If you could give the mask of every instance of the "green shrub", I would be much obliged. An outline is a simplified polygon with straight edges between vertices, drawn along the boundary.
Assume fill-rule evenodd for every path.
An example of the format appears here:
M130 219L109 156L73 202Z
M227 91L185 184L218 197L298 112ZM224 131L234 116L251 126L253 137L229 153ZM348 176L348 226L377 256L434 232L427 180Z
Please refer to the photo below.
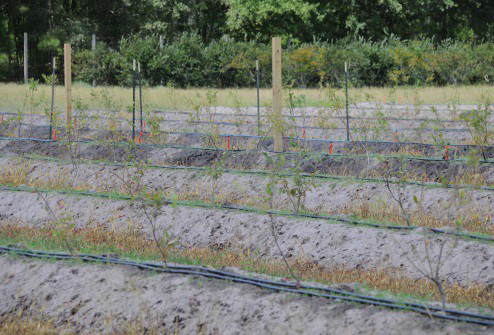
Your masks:
M394 36L380 42L374 42L360 38L344 38L331 43L321 42L298 44L293 48L283 50L283 83L295 87L344 86L344 62L349 62L349 78L351 86L417 85L461 85L494 82L494 43L487 42L474 47L468 43L447 40L439 44L430 39L402 41ZM158 37L135 35L120 40L116 48L111 48L100 42L95 51L87 50L76 51L74 58L74 73L77 80L107 85L130 85L132 77L131 67L133 58L141 63L144 81L151 85L171 85L177 87L255 87L255 60L259 59L261 87L271 86L271 45L237 41L225 37L205 45L197 34L183 34L180 39L166 45L160 50Z

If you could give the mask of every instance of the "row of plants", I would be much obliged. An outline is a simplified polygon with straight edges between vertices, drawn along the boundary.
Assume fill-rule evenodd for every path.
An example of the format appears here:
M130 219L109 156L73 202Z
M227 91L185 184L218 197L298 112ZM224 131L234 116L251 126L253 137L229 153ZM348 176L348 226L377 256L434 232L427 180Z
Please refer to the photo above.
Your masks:
M390 38L379 43L363 39L344 39L332 42L318 42L307 44L292 45L283 49L283 83L300 87L316 87L322 85L341 87L344 83L344 62L350 62L349 72L351 86L414 85L447 85L490 84L494 79L494 43L486 42L473 47L467 43L448 40L438 44L431 39L404 41L394 38ZM261 86L271 86L271 46L267 44L262 45L251 42L241 42L226 38L214 41L207 45L203 43L199 36L186 34L177 41L160 48L157 36L146 37L134 36L120 40L115 49L102 42L98 43L96 50L78 50L74 56L74 70L76 79L90 83L94 80L101 85L130 85L132 78L132 60L137 59L141 64L146 82L151 85L171 85L177 87L252 87L256 84L255 69L255 59L259 60Z
M183 201L196 201L201 204L211 203L208 207L215 207L225 203L227 199L235 200L233 204L250 205L237 196L223 197L220 188L220 179L227 172L226 167L227 156L234 153L230 151L223 152L219 147L218 126L215 122L215 110L209 106L216 106L216 97L213 91L207 93L206 113L210 122L205 132L215 150L215 159L209 163L205 171L209 178L209 187L202 188L195 194L174 191L167 194L161 189L151 189L147 183L145 171L146 166L142 149L133 141L123 148L115 145L122 142L121 123L116 123L115 114L107 115L108 127L104 137L99 139L107 154L116 160L124 154L132 164L133 170L111 172L114 182L110 190L117 190L131 197L132 203L139 203L142 210L143 224L149 226L152 237L164 262L169 261L168 249L174 242L174 237L160 227L157 221L162 212L165 199L171 199L173 208ZM288 157L284 153L271 155L264 152L265 159L269 166L269 175L257 199L261 206L254 206L257 211L269 213L269 225L274 244L292 278L300 283L300 276L295 273L278 241L280 228L277 216L272 211L284 210L294 214L307 213L318 213L306 207L307 194L316 190L319 186L315 178L315 172L307 176L304 172L304 164L309 155L303 142L291 141L290 146L300 154ZM64 233L75 226L70 218L63 215L57 215L50 206L45 195L37 189L88 190L93 189L86 182L81 161L81 144L79 140L88 119L78 117L77 122L67 127L66 135L70 141L58 143L63 147L72 167L72 172L64 176L58 175L59 180L38 180L33 186L40 199L44 203L57 227L54 232L56 238L65 243L68 250L73 253L73 245ZM413 200L419 210L416 215L405 202L405 197L408 174L406 161L401 157L399 167L394 166L384 157L380 157L383 178L391 199L386 203L385 208L394 207L394 217L391 221L410 226L416 222L430 222L424 207L425 176L423 180L420 196L414 196ZM453 253L456 246L456 237L449 235L437 243L441 251L433 260L426 258L427 269L415 262L422 257L415 250L408 260L417 272L436 286L445 309L446 297L440 268ZM458 210L445 220L447 225L453 226L456 233L466 228L489 226L490 217L484 221L466 215L461 209L472 203L464 188L458 187L464 183L460 179L453 181L455 185L453 203ZM29 169L3 171L1 185L29 185L28 176ZM364 208L359 209L350 209L349 213L367 219L389 222L389 213L377 208ZM100 95L94 93L92 97L101 101L107 111L115 110L115 101L103 91ZM297 130L291 128L290 122L280 124L268 118L269 130L278 128L283 133ZM431 237L428 230L424 229L420 240L427 255L431 252ZM300 98L293 96L289 96L294 102L290 106L291 115ZM53 121L55 125L60 125L60 121L56 116ZM290 174L279 174L285 167ZM36 90L33 83L30 91ZM280 199L284 199L284 206L280 203ZM104 183L99 183L97 188L102 187ZM469 221L476 221L473 225Z
M303 170L302 166L306 153L298 154L290 166L290 177L278 173L285 164L285 156L281 154L272 156L265 153L265 157L272 167L264 191L260 196L260 203L267 207L263 210L269 210L270 225L274 243L290 274L299 284L301 279L293 270L278 242L279 224L276 216L271 211L277 209L277 194L285 195L288 201L288 206L296 214L308 211L305 205L307 193L319 186L315 182L314 175L307 177L302 174ZM135 153L137 147L129 147L127 154L137 170L119 171L112 172L113 177L121 181L121 186L130 197L131 201L138 201L142 210L144 221L148 223L151 230L151 234L161 255L164 262L168 261L169 247L173 245L175 240L166 230L161 231L156 219L163 214L162 209L165 198L164 190L151 190L147 184L144 171L145 167L141 158L135 159L141 155ZM53 235L66 245L68 250L72 253L74 244L68 238L67 231L73 229L75 225L70 217L61 212L58 216L51 207L46 197L37 187L66 190L71 189L75 190L79 188L78 177L81 173L79 163L80 157L76 150L70 150L70 155L73 166L71 177L57 182L37 180L33 186L40 199L46 206L56 225ZM420 259L422 255L414 254L409 260L413 267L427 279L436 285L442 301L443 310L445 309L446 295L443 285L443 279L439 270L444 263L452 254L456 246L457 238L449 235L438 242L442 252L432 260L427 258L428 270L414 263L416 259ZM383 173L386 178L386 185L392 198L400 207L407 225L411 225L410 209L403 206L403 195L405 191L402 183L406 182L406 164L403 160L399 172L393 173L387 163L383 165ZM211 180L210 197L211 207L216 207L218 203L217 194L221 194L217 188L218 181L225 172L225 152L220 156L218 152L217 158L206 171ZM20 166L20 170L3 170L1 185L29 184L27 180L30 169L25 164ZM464 190L456 189L454 201L458 209L467 205L468 198ZM459 232L465 222L463 212L459 210L449 219ZM422 205L424 201L424 185L423 183L420 197L414 196L414 200L420 208L420 221L425 222L427 216ZM430 254L431 236L423 229L423 241L426 254ZM173 200L172 207L176 207L183 197L173 191L169 196ZM389 178L398 178L400 182L391 184ZM442 250L447 244L447 250L443 255Z

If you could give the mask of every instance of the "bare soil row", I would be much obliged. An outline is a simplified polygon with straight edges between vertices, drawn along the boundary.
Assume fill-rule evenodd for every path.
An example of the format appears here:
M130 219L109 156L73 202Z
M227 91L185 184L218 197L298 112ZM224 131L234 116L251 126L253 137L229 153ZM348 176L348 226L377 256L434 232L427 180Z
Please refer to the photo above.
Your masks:
M280 294L247 285L230 283L180 275L162 274L153 274L129 268L95 265L72 264L21 259L8 256L0 256L0 268L6 269L0 273L0 316L24 309L31 311L35 316L41 314L60 325L70 323L72 329L83 334L125 332L125 325L140 326L142 330L179 334L296 334L305 332L310 329L311 334L367 333L371 334L400 333L406 328L408 334L493 334L492 330L477 326L439 321L410 312L396 312L369 306L307 298L288 294Z
M302 162L303 171L307 173L314 173L342 175L349 175L359 177L381 177L388 172L393 175L402 170L409 180L423 180L425 174L426 181L434 182L453 181L459 176L464 179L477 175L486 184L494 184L494 164L481 164L477 166L467 161L424 160L409 158L402 161L399 157L378 156L361 154L357 155L335 155L324 154L311 156ZM116 145L104 141L88 143L81 143L77 145L77 159L106 160L118 162L125 162L131 157L156 164L192 166L209 166L225 154L225 168L232 169L265 170L270 168L262 150L240 151L230 151L193 148L201 139L193 136L181 138L175 141L179 146L174 148L142 145L133 150L124 145ZM65 142L54 142L48 143L32 141L0 141L0 154L9 155L37 155L70 159L70 155ZM287 167L296 159L297 153L286 154ZM375 145L384 151L388 145ZM334 146L345 152L345 147ZM187 148L180 147L184 144Z
M350 122L351 141L376 141L432 143L447 142L466 145L473 143L471 134L464 124L460 123L428 121L395 121L391 120L387 121L372 119L352 118ZM161 120L159 115L154 120L147 118L143 121L147 122L144 130L149 132L152 130L151 123L155 124L154 131L169 132L186 132L213 133L255 136L260 134L256 119L245 119L241 117L233 118L219 115L212 117L191 117L187 120L175 119L167 119ZM346 140L346 122L343 117L334 118L306 120L302 122L297 119L294 123L289 117L285 122L288 135L300 138L330 140ZM79 116L78 121L89 129L93 129L93 133L102 132L113 128L122 130L128 134L131 130L131 118L117 118L87 119L83 122L84 116ZM44 116L27 116L23 118L21 134L25 137L34 133L37 127L43 128L46 134L49 127L49 119ZM10 116L5 120L12 123L9 127L4 126L2 132L4 137L18 132L16 116ZM269 121L262 119L261 133L265 134L270 132ZM137 117L136 125L137 133L141 130L139 117Z
M494 191L481 190L467 187L462 189L462 196L460 200L458 190L454 188L432 187L422 187L418 185L404 185L401 189L394 183L390 184L391 193L384 182L359 181L350 179L341 180L327 179L314 179L315 185L309 189L303 199L305 210L313 213L346 216L354 213L358 216L363 211L373 211L400 218L404 216L395 198L398 191L403 193L402 204L411 216L423 214L429 217L445 223L447 229L453 228L452 224L459 216L467 222L475 217L489 219L490 213L494 213ZM216 204L237 204L241 206L255 206L262 210L268 209L263 204L270 176L239 173L224 173L214 180L207 170L192 170L144 168L139 182L150 191L157 192L162 191L170 200L172 193L185 200L197 200L209 203L213 200L213 193ZM0 158L0 170L6 173L16 173L24 175L23 180L37 183L40 187L52 185L68 189L80 189L101 192L114 192L131 195L136 195L141 191L135 180L138 168L79 163L74 166L69 159L62 163L33 159L24 160L13 157ZM286 194L275 193L274 200L277 209L293 212L297 210ZM492 226L492 221L484 224ZM405 225L405 221L400 223L396 225Z
M420 274L409 264L408 255L420 266L426 266L425 253L421 241L422 235L419 231L407 232L352 226L318 220L277 217L274 222L277 228L279 244L288 257L296 257L314 262L319 265L330 268L337 266L348 268L372 269L382 267L392 267L413 278L419 278ZM269 216L262 214L178 206L164 206L155 218L157 230L160 234L165 230L179 242L179 246L185 248L194 246L207 247L214 245L229 246L255 252L261 257L279 259L280 255L274 244ZM152 230L141 209L139 203L119 200L113 200L90 197L49 194L47 199L51 208L60 216L70 215L71 222L80 228L93 225L125 230L130 226L137 227L150 236ZM494 244L459 239L452 255L445 263L442 270L444 280L462 285L477 283L492 287L494 283ZM0 201L0 215L3 223L12 222L42 227L53 220L44 203L36 193L3 191ZM446 237L438 235L432 239L431 253L435 255L439 250L440 243Z

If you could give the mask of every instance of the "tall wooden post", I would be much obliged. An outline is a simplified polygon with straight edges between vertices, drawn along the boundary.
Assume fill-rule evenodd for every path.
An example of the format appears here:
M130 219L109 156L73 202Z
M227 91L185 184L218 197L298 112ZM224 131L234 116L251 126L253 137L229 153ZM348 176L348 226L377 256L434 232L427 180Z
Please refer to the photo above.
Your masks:
M283 140L282 97L282 74L281 51L281 37L273 37L272 42L272 68L273 80L272 78L273 86L273 114L274 132L273 136L274 140L274 152L283 152Z
M27 84L28 84L28 34L26 33L24 33L24 83Z
M68 128L71 124L72 114L71 88L72 85L71 66L71 44L64 44L64 77L66 97L66 122Z

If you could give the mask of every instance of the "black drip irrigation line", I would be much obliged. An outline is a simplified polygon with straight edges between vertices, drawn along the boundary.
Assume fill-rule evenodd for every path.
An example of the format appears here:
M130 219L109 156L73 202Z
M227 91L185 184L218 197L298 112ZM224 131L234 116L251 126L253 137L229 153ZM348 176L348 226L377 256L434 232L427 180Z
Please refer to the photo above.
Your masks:
M358 182L368 182L385 183L387 179L346 176L340 176L320 174L301 173L300 175L307 178L314 177L320 179L346 180L350 179ZM144 168L171 170L207 171L206 167L190 166L166 165L146 164L145 163ZM402 183L408 185L419 186L452 189L457 187L454 185L446 184L446 185L436 182L428 182L424 183L416 181L398 181L390 178L389 183L393 184ZM81 163L95 165L102 165L116 167L127 167L132 168L134 163L122 162L96 161L90 160L82 160ZM264 176L272 174L268 171L256 170L245 170L225 169L225 173L259 175ZM25 156L23 158L35 161L44 161L55 162L63 164L72 164L68 161L63 159L51 157L32 156ZM482 186L474 186L466 184L458 186L461 189L468 189L488 191L494 191L494 187ZM276 175L284 177L290 177L294 174L286 172L277 172ZM4 155L0 154L0 158L10 158L13 156Z
M207 147L195 147L175 145L163 145L147 143L142 143L137 145L141 147L164 148L168 148L188 150L215 151L246 152L254 152L259 150L249 149L231 149ZM22 138L0 137L0 141L23 141L63 143L79 143L97 145L101 145L100 142L93 140L79 140L75 141L59 140L50 140L34 138ZM402 157L395 155L383 155L373 154L370 156L374 157L381 156L385 158L403 158L404 160L417 161L452 162L465 162L467 159L457 158L450 158L447 160L437 157L414 157L412 156ZM389 142L367 141L352 141L356 143L383 143L399 145L402 144L407 144L428 145L426 144L415 143L409 142ZM342 154L328 154L322 151L313 151L310 153L320 154L320 155L328 158L335 157L352 157L352 155ZM220 134L219 137L248 137L266 139L266 137L251 135L246 135ZM350 143L344 140L313 140L315 141L333 143ZM196 133L192 132L188 133L180 132L167 132L170 134L192 135L201 133ZM494 164L494 160L479 160L479 163L486 164ZM292 138L286 138L288 139L309 141L312 139ZM297 155L297 152L284 152L285 155ZM114 144L126 145L131 144L128 142L117 142ZM470 145L456 145L459 146L474 146ZM105 142L108 143L115 143L113 142ZM360 155L353 155L358 157Z
M404 145L418 145L428 147L438 147L438 144L429 143L394 141L370 141L354 140L352 141L347 138L346 140L311 138L305 138L293 137L289 139L308 142L310 141L328 143L365 143ZM463 129L443 129L421 128L405 128L401 129L393 129L396 131L421 130L451 132L466 132L469 130ZM220 134L219 137L228 137L251 138L266 139L270 137L258 135L242 134ZM195 135L204 135L204 133L196 132L188 132L168 131L165 133L172 134ZM126 132L132 132L134 140L135 132L135 103L134 101L133 118L133 126L132 130L122 130ZM301 126L297 126L296 128L304 129L319 129L323 131L330 130L325 128L309 126L305 127ZM475 145L463 144L448 144L449 147L476 147ZM214 124L232 125L236 125L235 123L227 122L212 122ZM186 122L190 123L190 121L174 120L166 120L162 122ZM191 121L194 123L199 123L210 124L211 122L206 121ZM31 124L21 123L26 126L35 126ZM346 128L336 128L336 130L346 130ZM362 128L349 128L352 130L359 130ZM123 118L117 118L127 121L129 119ZM485 148L490 148L494 146L485 146ZM143 119L141 115L141 124ZM253 127L255 125L248 125Z
M240 127L250 127L256 130L260 128L254 124L244 123L240 124L228 121L212 121L188 120L168 119L160 122L161 123L176 123L199 124L204 124L209 125L209 124ZM451 133L468 133L470 130L463 128L409 128L393 128L393 131L401 132L410 131L421 131ZM347 135L349 131L354 131L369 130L368 128L360 127L347 127L343 128L339 127L333 128L325 128L317 126L305 126L298 125L290 127L294 129L302 129L320 131L326 132L331 131L345 131ZM20 126L28 126L32 127L37 126L47 126L43 124L38 125L21 122ZM114 119L126 124L127 124L130 119L119 117ZM140 110L140 123L150 120L142 115L142 107ZM92 119L110 119L106 117L101 117L85 116L85 118ZM305 138L305 140L323 140L318 138ZM240 134L236 136L253 136L255 135L244 134ZM352 140L348 139L344 141L350 142ZM404 143L413 143L411 142L401 142ZM123 130L129 132L132 130ZM24 114L28 116L32 114ZM19 126L19 123L15 124Z
M494 326L494 317L492 316L447 309L443 312L440 308L411 302L405 302L388 299L383 299L356 293L323 287L304 285L298 286L294 284L245 276L200 266L177 265L173 264L168 265L148 262L141 262L124 259L120 259L89 254L69 254L58 252L49 252L23 249L6 246L0 246L0 253L9 253L32 258L58 260L79 260L89 263L99 263L132 266L144 270L166 273L192 275L251 285L277 292L286 292L333 300L338 302L345 301L405 311L411 311L431 317L460 322L470 323L487 326Z
M288 140L304 142L316 142L332 144L332 143L363 144L371 145L388 144L402 146L415 145L425 147L440 147L436 144L415 142L373 141L354 140L352 141L331 139L332 140L313 138L287 137L284 139ZM219 137L226 138L249 138L266 140L271 139L271 137L243 134L218 134ZM227 150L225 149L215 148L191 147L162 145L141 143L140 146L166 147L175 148L185 148L211 150ZM410 157L414 160L437 161L465 161L465 159L460 159L450 158L446 160L442 158L424 157ZM35 138L24 138L0 137L0 140L15 140L30 141L53 142L57 141ZM170 135L184 135L205 136L205 133L195 132L166 131L166 133ZM476 148L477 146L469 144L448 144L449 147L469 147ZM94 140L80 140L72 142L87 143L98 143ZM494 164L494 161L484 160L480 160L479 163L490 163ZM235 149L232 151L251 151L253 150L241 149ZM343 154L332 154L332 156L350 156ZM493 146L484 146L484 148L494 148ZM131 132L131 130L125 130L125 132ZM123 144L129 142L117 142ZM143 135L147 133L149 132L143 132ZM62 142L65 140L57 140ZM317 150L312 152L318 152Z
M426 147L438 147L438 144L428 143L397 141L381 141L353 140L345 139L347 140L313 138L287 137L287 139L308 142L338 143L377 144L390 144L403 146L410 145L416 145ZM220 137L230 137L264 139L268 139L272 137L265 137L267 136L244 134L219 134ZM170 131L166 131L167 134L182 135L205 135L204 133L196 132ZM135 139L135 107L133 113L133 120L132 118L133 125L132 130L122 130L122 132L132 132L132 138ZM476 147L475 145L467 144L448 144L449 147ZM449 132L464 132L468 130L460 129L440 129L440 131ZM325 130L324 128L316 127L302 127L296 127L302 129L316 129ZM222 124L235 125L234 123L224 122L212 122L217 124ZM211 122L201 121L194 121L192 122L209 124ZM0 140L6 140L10 139L15 140L15 138L2 137ZM395 129L398 131L410 130L408 127L403 129ZM436 131L436 129L425 128L420 130L431 130ZM35 125L23 123L26 126L35 126ZM347 128L336 128L336 130L344 130ZM349 128L353 130L359 130L362 128ZM484 148L492 148L493 146L484 146ZM166 121L174 122L178 120L168 120ZM33 138L32 140L37 140L39 139ZM489 161L480 161L484 163ZM411 130L416 130L414 127ZM145 117L144 120L148 120ZM249 125L253 127L255 125ZM143 132L144 134L148 132ZM91 129L89 130L96 131Z
M358 220L348 219L333 215L323 215L303 213L292 213L280 211L268 210L261 210L253 208L230 205L214 205L203 203L193 203L181 201L174 201L165 199L162 204L172 205L174 204L187 207L194 207L210 209L222 209L269 215L269 214L281 216L300 218L318 219L328 221L336 221L348 224L395 230L407 230L409 231L423 228L419 226L410 226L390 225L375 223L364 220ZM89 191L61 190L37 189L25 187L1 186L0 191L30 192L56 193L74 196L86 196L110 199L125 200L130 200L135 199L131 196L118 194L112 194ZM493 242L494 238L466 233L461 233L448 231L437 228L432 228L431 231L437 234L452 235L464 238L469 238L489 242Z
M410 118L386 117L387 121L421 122L448 123L462 123L462 121L447 119L441 119L437 120L433 119L421 118L412 119ZM257 118L257 114L233 113L215 113L215 116L226 117L230 116L233 117L248 117ZM196 112L184 111L169 111L155 110L154 113L161 114L181 114L188 115ZM362 117L349 115L349 119L352 121L363 121L380 120L380 118L372 117ZM313 115L292 115L284 114L283 117L288 119L297 118L304 118L306 119L319 118L319 116ZM31 117L45 118L45 114L39 114L21 113L22 116ZM96 115L84 115L84 118L91 119L106 119L107 117ZM162 122L173 121L196 122L199 121L184 120L168 119ZM19 113L11 112L0 112L0 114L17 116ZM339 119L346 120L346 116L332 116L328 119ZM101 110L101 112L109 112L118 113L118 110ZM74 112L81 113L88 112L87 110L74 110ZM114 120L129 120L128 118L118 117ZM493 124L494 121L487 121L488 124ZM260 115L261 118L265 118L268 116Z

